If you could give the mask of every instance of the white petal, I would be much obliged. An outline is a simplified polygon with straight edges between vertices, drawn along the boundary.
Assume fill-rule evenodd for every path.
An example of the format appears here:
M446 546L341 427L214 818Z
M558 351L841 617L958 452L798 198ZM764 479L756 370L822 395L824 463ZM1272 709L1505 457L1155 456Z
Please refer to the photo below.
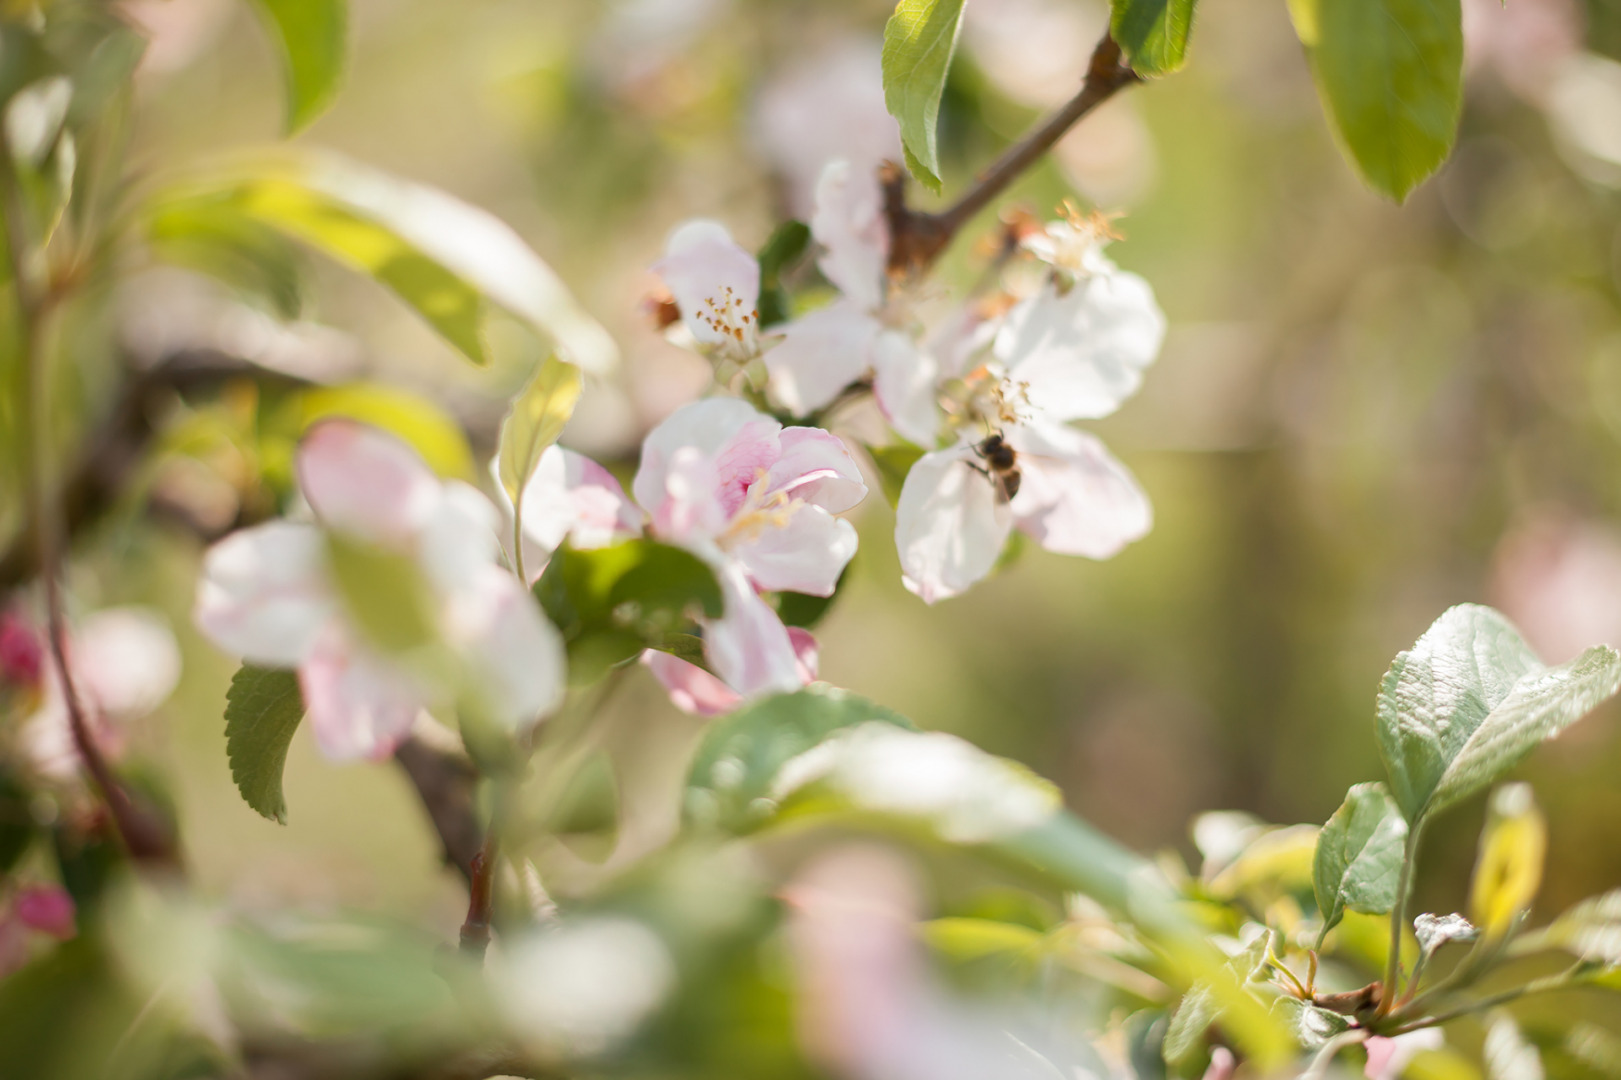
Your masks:
M665 257L655 266L679 306L686 327L700 344L721 348L738 355L754 355L758 323L759 267L754 257L734 242L726 228L714 221L693 220L677 228L668 240Z
M847 298L813 311L781 328L782 341L764 355L773 397L795 416L805 415L830 403L844 387L862 377L873 364L872 347L883 326L856 301Z
M194 622L217 647L259 664L287 667L296 665L308 651L316 635L336 607L326 570L324 541L319 529L311 525L275 521L237 532L214 545L205 556L194 608Z
M696 448L686 447L674 452L665 472L665 495L652 507L651 530L663 541L685 545L695 549L706 548L725 531L731 513L721 503L719 495L718 471L713 460Z
M848 161L833 161L825 167L818 182L811 227L814 237L826 248L818 263L824 274L849 298L871 312L882 305L889 241L883 210L883 196L874 172L853 169Z
M704 622L705 653L716 673L731 687L745 697L797 690L802 686L798 659L792 640L777 614L755 591L744 576L740 566L716 567L726 606L723 618Z
M532 579L538 578L550 556L566 538L577 549L599 548L641 533L644 514L626 495L617 479L601 465L585 456L555 445L544 451L522 495L525 564ZM506 521L510 523L512 510L503 490L497 482ZM502 548L510 547L509 527L502 534ZM491 461L492 476L497 472L498 462Z
M735 545L731 551L757 586L768 591L786 590L820 596L831 595L842 572L857 550L857 536L852 524L812 505L803 505L794 511L785 526L762 530L749 541Z
M936 444L941 420L937 392L940 373L938 365L930 354L922 350L910 336L897 331L887 331L878 338L874 350L874 389L876 400L892 428L903 437L921 447Z
M747 427L765 422L768 426L776 423L745 402L735 398L715 397L693 402L675 411L648 434L643 443L640 464L632 486L634 496L644 509L654 512L666 494L666 474L671 456L681 448L692 447L711 459L717 457L726 446Z
M1025 397L1037 420L1060 421L1107 416L1139 387L1143 371L1157 356L1165 333L1165 320L1148 285L1137 275L1122 272L1085 279L1061 296L1052 283L1011 311L996 338L995 352L1008 368L1010 380L1025 384Z
M1065 427L1036 432L1026 428L1009 428L1005 436L1017 452L1021 478L1020 489L1010 505L1018 526L1052 552L1101 559L1111 557L1128 543L1146 535L1152 524L1152 510L1148 499L1126 467L1108 453L1099 439Z
M852 508L864 499L867 489L858 466L839 437L821 429L809 427L790 427L782 430L779 441L781 455L768 471L765 491L770 494L785 493L834 513L841 513Z
M1008 505L999 503L992 481L973 467L973 451L961 446L923 455L907 474L897 506L896 538L905 586L928 603L960 594L991 571L1013 525Z
M324 525L367 542L397 547L408 544L435 510L440 499L441 482L411 447L397 438L374 427L346 420L327 420L312 427L300 444L296 466L303 494Z
M561 701L565 687L565 658L562 637L543 615L531 594L510 574L492 564L486 564L477 580L451 598L446 611L446 638L463 659L471 693L494 722L510 730L521 729L554 710Z
M443 486L435 505L423 525L418 538L417 559L431 584L443 593L460 589L495 561L500 546L497 532L500 516L493 504L478 490L461 481L451 481Z
M69 663L74 672L75 683L105 717L117 720L132 719L150 713L167 699L178 683L181 671L181 655L168 624L155 610L137 607L103 609L86 617L72 637Z
M421 690L406 672L357 643L338 618L329 621L299 669L299 681L308 719L317 744L324 756L333 761L382 760L408 735L425 698Z

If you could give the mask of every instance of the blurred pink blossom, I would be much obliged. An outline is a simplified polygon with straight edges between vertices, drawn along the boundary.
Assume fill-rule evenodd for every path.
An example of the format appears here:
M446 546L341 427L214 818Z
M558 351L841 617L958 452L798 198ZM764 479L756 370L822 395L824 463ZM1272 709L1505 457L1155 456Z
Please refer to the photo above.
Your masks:
M1621 644L1621 532L1610 526L1581 519L1564 512L1545 508L1531 514L1501 538L1494 553L1489 588L1492 602L1516 624L1539 655L1548 663L1563 663L1593 644Z
M683 711L699 716L710 717L730 712L743 703L743 697L709 672L698 666L666 652L649 649L642 654L642 661L666 689L672 702ZM787 632L799 664L798 674L805 685L815 681L818 675L818 649L816 640L809 631L799 627L788 627Z
M1534 103L1542 103L1563 62L1581 50L1585 32L1584 17L1576 0L1464 0L1462 5L1466 70L1492 70L1512 92Z

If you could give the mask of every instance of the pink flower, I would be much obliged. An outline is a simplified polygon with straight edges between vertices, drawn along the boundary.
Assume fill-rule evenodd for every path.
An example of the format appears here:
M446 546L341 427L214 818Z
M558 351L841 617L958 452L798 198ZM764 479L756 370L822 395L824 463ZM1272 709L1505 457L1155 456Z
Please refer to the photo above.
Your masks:
M668 653L650 649L643 653L642 661L666 689L672 702L683 711L700 716L710 717L730 712L743 703L743 697L722 681L700 667ZM807 685L818 678L818 646L813 634L800 627L787 627L787 633L798 660L798 673L801 683Z
M1131 475L1096 439L1067 426L1070 421L1108 416L1139 387L1144 369L1158 355L1166 324L1148 285L1136 275L1116 270L1099 249L1106 233L1071 222L1057 222L1028 245L1052 269L1042 289L1013 308L990 336L985 325L961 324L935 350L953 369L951 409L958 435L955 446L925 454L909 472L897 506L896 539L906 586L929 603L961 593L991 571L1011 530L1016 526L1052 552L1105 559L1148 531L1152 518L1149 502ZM995 478L984 440L997 434L1013 452L1019 485L1012 494Z
M379 430L348 421L328 421L312 429L300 447L297 464L301 486L319 524L277 521L239 532L213 546L205 560L194 613L197 624L218 646L263 666L296 668L308 716L320 749L332 760L386 757L408 732L421 709L437 703L472 708L508 729L519 729L554 708L563 693L563 643L524 586L499 566L496 507L468 484L440 481L408 446ZM434 601L438 650L433 656L388 653L366 637L350 618L329 567L327 534L412 558ZM450 664L426 662L444 655Z
M783 342L764 356L773 396L796 415L805 415L830 403L845 386L869 375L873 378L875 399L894 430L911 441L926 445L935 442L940 418L935 392L939 369L930 354L919 346L907 297L892 293L887 273L889 242L880 187L872 170L857 170L843 160L827 164L818 182L811 230L823 250L817 262L825 276L841 289L841 298L782 327Z
M1440 1049L1445 1042L1441 1030L1432 1028L1393 1037L1374 1036L1367 1039L1365 1045L1367 1056L1365 1075L1368 1080L1398 1080L1412 1059L1423 1051Z
M583 455L555 445L545 450L522 494L525 568L532 581L539 577L551 555L566 538L577 550L605 547L618 540L640 535L643 528L643 513L626 495L618 481L603 466ZM502 507L510 516L511 508L498 481L495 488L502 493ZM491 461L492 474L498 463ZM503 544L510 543L503 534Z
M157 709L175 689L181 673L180 651L166 622L157 613L142 607L109 608L87 615L71 633L64 650L92 738L109 758L122 754L129 724ZM58 782L78 777L81 763L72 735L61 675L51 657L47 656L39 706L21 730L23 748L37 770Z
M714 569L725 600L725 615L704 623L706 657L720 680L742 697L798 689L805 681L791 635L759 592L785 590L828 597L858 544L853 526L833 515L850 509L866 495L866 487L853 460L837 438L816 428L783 426L738 399L715 398L698 401L677 411L647 435L633 489L636 499L651 515L654 536L694 552Z
M29 886L19 890L13 902L15 916L23 925L61 940L66 940L76 936L75 903L65 890L54 886Z
M0 681L19 688L30 689L36 687L40 679L44 661L44 644L40 635L21 618L12 612L0 613Z
M672 294L681 313L683 324L701 351L744 365L760 352L758 303L760 282L759 267L755 257L734 242L724 225L708 220L692 220L678 227L668 240L665 257L654 268Z

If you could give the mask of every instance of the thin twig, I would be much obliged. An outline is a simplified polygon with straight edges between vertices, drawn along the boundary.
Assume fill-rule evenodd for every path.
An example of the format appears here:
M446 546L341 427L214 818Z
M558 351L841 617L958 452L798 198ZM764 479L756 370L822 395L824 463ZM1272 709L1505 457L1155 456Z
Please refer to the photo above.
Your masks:
M473 865L484 843L483 828L479 821L475 800L477 774L471 763L463 757L436 749L414 736L404 741L395 751L395 759L412 783L440 841L445 861L456 868L471 886L475 875Z
M1093 52L1085 80L1079 93L1023 139L1011 147L981 174L976 183L945 211L931 214L910 209L905 202L905 173L890 163L880 173L890 237L889 271L895 275L916 275L927 269L949 245L956 233L1056 144L1073 125L1120 90L1142 80L1123 60L1120 46L1106 33Z
M1392 1036L1441 1025L1473 1013L1485 1011L1529 995L1571 988L1575 985L1574 975L1584 966L1579 962L1571 967L1555 975L1546 976L1509 989L1468 1002L1445 1011L1403 1024L1388 1032Z
M498 857L498 831L492 827L486 833L481 851L472 859L468 909L459 937L462 950L471 955L482 958L489 944L493 910L494 878Z

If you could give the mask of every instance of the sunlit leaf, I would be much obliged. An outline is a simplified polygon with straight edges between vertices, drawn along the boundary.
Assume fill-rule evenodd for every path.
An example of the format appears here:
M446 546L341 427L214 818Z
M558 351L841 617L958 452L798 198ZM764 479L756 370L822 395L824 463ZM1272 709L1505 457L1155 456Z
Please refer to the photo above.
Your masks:
M1324 933L1340 922L1346 909L1369 914L1386 914L1395 904L1408 831L1406 822L1382 783L1367 783L1351 788L1344 802L1320 832L1314 857L1313 882Z
M883 39L882 68L886 107L899 123L907 167L921 182L938 193L941 189L937 128L939 107L961 26L965 0L900 0L886 25Z
M997 955L1008 955L1029 960L1040 951L1046 935L1027 926L990 919L950 917L931 920L920 925L921 936L930 947L958 962L969 962Z
M440 405L430 399L399 387L367 382L315 388L304 392L295 399L300 433L320 420L336 417L353 419L390 432L411 446L435 472L444 477L471 481L474 477L473 457L464 430Z
M1528 784L1509 784L1494 793L1483 833L1471 888L1470 911L1474 923L1488 939L1500 938L1527 912L1540 887L1547 842L1546 823L1536 807Z
M1440 166L1454 142L1461 105L1463 41L1459 0L1288 0L1297 35L1306 48L1320 94L1338 137L1364 180L1376 190L1399 201Z
M1621 966L1621 888L1580 902L1560 916L1541 935L1542 943L1552 947L1564 949L1586 961Z
M602 326L586 315L557 276L512 229L492 215L440 191L395 178L330 154L287 153L164 194L153 203L154 212L167 212L174 204L202 200L216 213L230 211L275 229L381 282L412 307L455 347L479 364L488 358L481 332L488 304L495 304L551 339L566 358L589 370L605 371L617 362L617 348Z
M286 129L290 134L306 126L330 105L341 85L346 57L347 7L345 0L254 0L268 28L276 37L282 54L286 92Z
M1138 74L1147 76L1173 72L1183 65L1193 22L1196 0L1113 0L1111 20L1111 35L1120 46L1128 63Z
M1379 695L1377 733L1395 799L1410 823L1471 795L1507 772L1536 746L1580 718L1621 688L1621 655L1606 647L1595 647L1569 663L1552 669L1544 666L1502 615L1481 605L1461 605L1446 612L1411 649L1398 655L1384 678Z
M499 479L511 503L521 510L521 495L545 450L555 443L572 413L583 387L579 368L554 356L546 359L514 400L501 427L497 455Z
M145 220L147 245L156 258L210 275L285 319L296 319L302 311L304 294L304 255L297 245L280 231L243 215L233 207L197 199L162 204L149 212Z
M234 675L226 699L226 749L233 779L247 804L261 815L285 825L287 808L281 785L288 748L305 710L295 671L263 668L245 664Z
M1512 1017L1505 1012L1498 1012L1493 1018L1488 1028L1482 1052L1485 1061L1488 1080L1545 1080L1542 1060L1535 1046L1526 1041Z

